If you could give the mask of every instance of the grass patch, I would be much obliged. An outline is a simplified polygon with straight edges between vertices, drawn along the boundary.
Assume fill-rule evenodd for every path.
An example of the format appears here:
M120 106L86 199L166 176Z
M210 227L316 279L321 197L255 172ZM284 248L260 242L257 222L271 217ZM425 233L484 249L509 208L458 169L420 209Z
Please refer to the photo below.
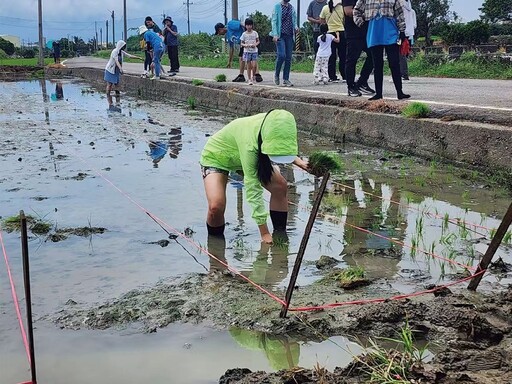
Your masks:
M48 234L52 228L51 224L43 220L38 218L32 217L34 216L26 215L28 231L29 229L33 234L40 235ZM7 217L2 223L8 233L15 232L20 232L21 228L20 215Z
M431 112L431 110L429 106L423 103L419 102L412 102L405 107L402 112L402 115L409 118L426 118Z
M31 58L27 59L23 58L10 58L6 59L0 59L0 66L26 66L37 67L38 65L38 58ZM45 58L44 62L46 66L47 64L53 63L53 59L49 58Z
M421 348L416 347L414 341L413 332L408 323L399 332L397 339L383 338L381 340L397 343L396 348L387 349L381 346L373 339L369 339L370 346L364 355L356 357L353 365L355 370L360 372L361 376L368 377L367 383L406 384L422 381L415 381L416 377L415 373L422 370L419 368L425 359L428 345Z
M190 95L187 99L187 103L190 109L195 110L197 106L197 101L195 97L191 96Z
M343 165L340 156L336 153L324 151L319 151L311 154L309 158L309 166L313 174L320 176L325 174L327 171L335 173L341 171Z
M192 82L193 85L196 86L200 86L204 84L204 81L197 79L193 79Z
M215 80L218 82L226 82L227 78L225 74L217 74L219 75L215 76Z
M366 273L363 267L359 266L351 266L344 269L335 269L325 276L321 281L325 283L325 282L332 281L336 282L340 287L348 290L357 288L368 285L370 284L370 280L366 279Z

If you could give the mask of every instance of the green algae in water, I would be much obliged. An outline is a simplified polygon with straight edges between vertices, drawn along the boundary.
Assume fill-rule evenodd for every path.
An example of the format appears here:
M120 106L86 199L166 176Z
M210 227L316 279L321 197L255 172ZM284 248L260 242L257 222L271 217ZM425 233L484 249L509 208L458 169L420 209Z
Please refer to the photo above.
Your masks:
M318 151L311 154L309 158L309 166L313 174L318 175L322 175L329 171L329 172L336 173L341 171L343 165L341 160L338 154L332 152L324 151Z
M35 218L29 215L26 216L28 229L33 233L37 235L41 235L48 234L51 229L51 224L41 219ZM4 220L2 224L8 233L21 231L21 220L19 215L15 216L11 216Z

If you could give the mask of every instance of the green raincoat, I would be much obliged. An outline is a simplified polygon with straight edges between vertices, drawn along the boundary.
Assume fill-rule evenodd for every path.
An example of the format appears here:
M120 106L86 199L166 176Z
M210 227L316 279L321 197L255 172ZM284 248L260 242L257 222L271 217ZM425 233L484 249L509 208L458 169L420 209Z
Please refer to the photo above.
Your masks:
M297 131L295 119L290 112L283 110L273 110L268 115L262 126L266 113L263 113L248 117L236 119L210 137L202 152L200 164L205 167L213 167L233 172L242 170L244 175L244 181L246 197L253 210L252 216L258 225L266 224L268 213L263 202L263 189L257 175L258 141L258 135L261 128L262 140L262 153L275 156L289 156L298 154Z

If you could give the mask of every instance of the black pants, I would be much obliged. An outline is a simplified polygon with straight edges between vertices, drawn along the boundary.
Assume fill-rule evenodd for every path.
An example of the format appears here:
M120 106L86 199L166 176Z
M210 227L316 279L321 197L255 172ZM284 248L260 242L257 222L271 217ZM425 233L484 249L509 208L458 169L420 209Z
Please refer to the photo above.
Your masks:
M170 62L170 70L173 71L179 70L180 67L178 53L178 46L168 46L168 54Z
M358 80L356 85L367 85L370 76L374 66L371 51L367 48L366 38L357 39L347 39L347 55L345 72L348 88L356 86L355 80L357 63L360 56L363 51L366 53L366 58Z
M337 78L336 69L336 62L339 58L339 71L343 79L345 79L345 71L346 55L347 47L345 35L343 31L339 31L340 42L338 43L332 42L331 47L332 53L329 59L328 67L328 71L329 79L334 80ZM331 34L335 36L335 32Z
M147 71L149 69L152 62L152 58L149 51L146 50L145 53L144 70Z
M315 55L316 56L319 47L317 42L319 35L320 37L320 32L314 31L313 32L313 38L312 42L313 44L312 48L313 48Z
M384 59L383 55L385 50L387 55L389 67L391 71L392 77L398 95L402 93L402 80L400 72L400 66L399 62L400 58L400 47L396 43L391 45L382 45L371 47L371 51L374 65L374 76L376 91L376 96L382 97L383 93L383 75Z

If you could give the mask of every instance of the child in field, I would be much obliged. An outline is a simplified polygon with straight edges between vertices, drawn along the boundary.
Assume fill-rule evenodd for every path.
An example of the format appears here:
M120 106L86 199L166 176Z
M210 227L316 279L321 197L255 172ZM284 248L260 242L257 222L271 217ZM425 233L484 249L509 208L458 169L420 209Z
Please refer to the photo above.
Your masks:
M245 25L246 31L242 34L241 39L241 45L244 49L243 54L243 61L246 63L248 75L248 82L250 86L255 82L256 65L258 58L258 46L260 42L258 33L253 30L254 24L252 19L245 19Z
M328 34L328 24L321 24L320 29L321 34L317 39L318 50L315 61L313 75L314 73L314 84L318 84L320 83L327 84L329 80L328 67L329 59L332 54L331 46L332 42L339 43L339 32L336 32L336 37L331 34Z
M125 56L138 59L143 60L143 59L137 56L129 54L125 51L126 45L125 41L119 40L116 45L112 52L109 60L105 68L104 80L107 82L106 92L109 105L109 108L112 108L113 104L111 93L112 89L115 88L116 94L119 94L118 86L120 82L120 76L123 72L122 68L123 56Z

